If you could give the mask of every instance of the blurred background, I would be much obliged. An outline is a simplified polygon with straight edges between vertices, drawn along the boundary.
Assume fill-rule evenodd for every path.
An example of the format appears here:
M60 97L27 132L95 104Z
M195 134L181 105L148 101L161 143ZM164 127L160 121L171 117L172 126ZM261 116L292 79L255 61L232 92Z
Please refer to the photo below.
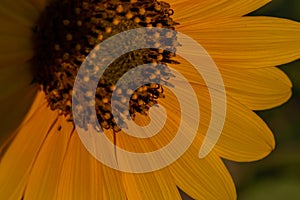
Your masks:
M293 95L290 101L280 107L258 113L267 123L274 133L276 140L276 149L266 158L260 161L249 163L239 163L227 162L228 166L237 186L238 196L238 200L280 200L284 199L289 200L300 200L300 60L280 67L284 71L288 74L293 83ZM249 15L262 15L280 17L292 19L300 22L300 0L274 0L264 7Z

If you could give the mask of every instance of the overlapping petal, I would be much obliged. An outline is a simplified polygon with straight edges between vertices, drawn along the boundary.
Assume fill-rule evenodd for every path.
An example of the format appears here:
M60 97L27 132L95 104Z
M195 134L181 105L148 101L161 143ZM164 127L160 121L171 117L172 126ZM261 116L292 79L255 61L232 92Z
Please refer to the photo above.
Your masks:
M37 10L32 4L25 0L17 0L13 1L7 0L2 0L0 3L0 17L1 19L5 19L7 21L16 22L17 24L21 24L28 27L28 28L32 28L39 15L38 11Z
M63 164L60 175L59 180L57 195L57 199L79 199L77 200L86 199L126 199L124 191L120 181L120 173L106 167L92 156L83 145L76 132L72 136L70 142Z
M177 185L180 188L188 194L193 198L198 199L236 199L236 194L234 184L229 173L221 160L218 155L213 152L203 159L199 159L197 155L199 150L195 147L199 145L193 144L186 153L173 164L169 167Z
M225 123L219 139L217 143L214 147L219 156L227 159L241 162L258 160L266 156L274 149L275 143L273 135L271 131L263 120L251 110L234 99L228 96L226 102L227 102ZM203 105L201 108L201 117L207 119L200 122L199 133L203 136L211 137L213 135L206 135L210 121L211 109L210 107L211 103L209 97L205 92L206 88L204 86L196 85L192 85L199 93L198 97L199 103ZM213 131L209 134L219 135L219 130L211 127ZM221 116L216 115L217 119L221 118Z
M269 67L271 68L249 69L234 69L222 68L220 69L228 95L237 100L252 110L263 110L272 108L280 105L286 102L291 96L292 92L291 90L292 84L286 74L279 69L275 67Z
M19 65L12 65L4 66L0 67L0 75L1 73L0 82L0 119L3 124L1 125L0 130L1 134L0 143L0 147L5 142L11 138L12 134L11 134L18 126L22 121L25 115L30 107L32 103L38 88L38 85L31 85L33 78L31 71L31 66L28 64L23 64ZM1 38L0 41L1 44Z
M221 101L226 101L226 115L224 127L219 141L215 147L219 155L225 158L237 161L251 161L261 159L270 153L274 148L274 138L271 131L262 119L254 113L251 109L256 108L264 108L273 104L271 103L282 103L290 96L290 81L281 71L275 68L265 68L257 70L249 69L245 71L248 73L242 73L244 69L232 70L222 71L226 88L227 99L220 99L222 95L216 97ZM181 65L172 65L175 69L182 73L191 83L198 97L198 101L200 108L200 117L199 132L202 136L206 135L211 117L211 108L212 102L205 82L192 66L181 60ZM219 83L215 85L210 86L219 93L218 89ZM280 97L282 91L283 93L283 99L275 99L273 96ZM214 134L219 134L219 130L212 128ZM221 113L215 117L221 120ZM287 91L287 96L283 91ZM242 95L238 94L243 91ZM264 77L267 80L263 81Z
M97 161L92 157L82 145L82 144L76 133L74 133L71 138L70 143L67 150L61 171L58 184L57 191L57 199L94 199L98 199L102 198L103 188L101 185L103 184L103 176L101 168L101 165L97 165Z
M133 174L123 173L122 177L124 186L128 199L128 200L143 199L147 200L158 199L181 199L179 192L171 175L167 168L165 169L149 173L137 174Z
M196 24L200 26L209 22L216 20L223 20L227 18L240 17L249 13L261 7L272 0L205 0L201 1L189 0L170 0L171 5L175 12L174 19L180 23L184 27L192 24Z
M209 66L206 67L207 71L206 74L211 74L210 78L213 80L209 87L219 91L221 85L224 84L227 96L229 96L237 100L251 110L260 110L272 108L282 104L290 98L292 84L288 77L279 69L275 67L258 68L254 69L246 68L232 68L224 67L221 65L217 65L221 77L222 75L223 82L221 82L215 77L209 71ZM185 76L192 84L206 86L207 84L201 75L192 65L183 59L178 59L180 64L171 65L171 67L177 70ZM195 56L198 56L195 52Z
M31 171L30 175L25 192L24 197L25 200L39 199L48 200L56 199L56 194L62 165L65 155L66 150L68 146L69 140L73 131L73 125L66 121L65 117L59 117L55 124L51 129L37 157L33 167Z
M300 24L296 22L285 19L266 17L243 17L234 19L221 21L216 23L211 23L203 28L200 25L196 24L180 29L179 30L193 38L203 46L218 65L227 68L253 68L272 67L293 61L300 58L299 45L300 47Z
M2 199L21 199L26 185L31 172L32 167L36 160L36 158L48 134L56 120L57 113L52 111L46 107L45 100L41 101L38 97L37 99L28 115L23 123L17 131L16 136L4 155L1 160L0 167L0 193Z
M275 142L274 137L271 131L266 124L260 117L250 110L236 101L231 99L228 99L227 115L224 127L222 133L216 146L215 147L217 153L222 157L227 159L236 161L241 162L246 162L258 160L263 158L267 156L275 147Z

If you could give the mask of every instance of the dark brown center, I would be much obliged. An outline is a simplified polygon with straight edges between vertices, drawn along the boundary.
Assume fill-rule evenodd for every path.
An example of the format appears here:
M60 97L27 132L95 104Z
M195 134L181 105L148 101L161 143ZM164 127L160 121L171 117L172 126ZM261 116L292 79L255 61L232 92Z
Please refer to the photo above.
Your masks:
M54 110L59 110L62 115L69 116L70 121L72 121L72 90L77 73L82 63L86 57L95 46L109 37L127 30L142 27L159 27L163 28L174 29L177 24L171 17L173 15L173 11L168 3L155 0L53 0L41 15L34 30L35 57L33 61L35 81L42 85L51 109ZM174 59L174 53L159 49L143 49L130 52L116 59L108 68L99 81L95 96L97 117L103 129L112 129L117 132L121 129L117 125L116 120L112 116L110 103L111 101L111 96L117 82L122 75L134 67L147 63L156 63L160 64L177 63ZM129 91L125 88L119 89L118 93L124 93L133 92L129 104L129 109L130 115L134 118L136 112L147 115L150 107L157 103L157 99L163 97L163 89L161 85L155 84L148 84L141 87L135 91ZM167 71L158 71L158 76L163 76L167 79L171 74ZM151 79L150 75L146 73L141 75L143 79ZM176 36L173 36L172 40L176 41ZM80 126L84 127L84 121Z

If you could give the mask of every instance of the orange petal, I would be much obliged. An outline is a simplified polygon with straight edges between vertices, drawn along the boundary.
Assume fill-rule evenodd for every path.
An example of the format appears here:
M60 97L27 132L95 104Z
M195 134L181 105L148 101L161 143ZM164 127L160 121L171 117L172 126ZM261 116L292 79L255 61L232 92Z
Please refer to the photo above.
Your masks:
M21 88L12 95L4 99L1 99L0 102L1 106L0 107L0 119L1 123L0 130L1 135L0 140L0 156L3 152L2 151L4 147L8 144L17 132L14 131L19 127L19 126L24 119L26 115L26 114L30 108L32 103L36 97L36 94L38 89L36 85L34 86L23 88ZM21 101L19 100L22 99Z
M175 11L174 18L177 21L183 26L190 24L207 23L205 22L218 19L222 20L225 18L235 17L239 17L249 13L261 7L271 0L209 0L205 1L183 0L169 0L172 8Z
M40 151L33 168L32 168L25 192L24 199L39 199L48 200L56 199L56 193L62 166L63 161L68 144L71 134L73 131L73 124L69 122L68 123L64 117L59 117L53 128L50 131Z
M0 145L2 149L3 142L6 142L16 128L19 126L32 103L39 86L31 84L33 77L31 73L31 67L28 63L20 65L0 67L0 71L1 75L0 80L0 92L1 90L0 99L0 119L3 124L0 128L1 136L0 141ZM22 101L19 100L22 99Z
M203 28L197 25L193 25L179 29L179 30L193 38L206 49L219 67L232 68L230 67L241 68L254 68L271 67L293 61L300 58L300 53L299 49L300 43L300 23L284 19L268 17L242 17L242 18L227 20L223 22L212 23L207 27Z
M101 170L97 164L97 162L87 151L82 145L80 139L75 131L71 138L69 146L67 150L61 171L57 193L57 199L97 199L101 198L102 192L102 174Z
M21 199L33 165L44 141L53 124L56 119L57 113L52 111L46 107L46 104L37 110L36 106L40 105L40 102L36 102L32 108L24 122L21 126L17 131L17 135L7 150L5 154L1 160L0 169L0 189L1 199Z
M17 22L17 23L21 23L26 26L31 27L33 26L38 17L38 12L36 8L26 0L17 0L13 1L7 0L2 0L0 3L0 15L2 19L13 20Z
M117 186L120 181L116 175L113 170L108 170L104 169L103 165L93 157L86 149L83 145L76 132L72 136L63 165L61 172L59 184L57 194L57 199L80 199L102 199L104 195L104 197L110 197L109 195L113 195L112 197L119 197L117 199L125 199L125 194L122 190L122 188L119 188L119 190L115 190L113 194L109 187Z
M202 159L198 159L198 145L192 145L186 153L169 167L177 185L188 195L195 199L236 199L235 187L231 177L229 173L220 158L215 154L217 153L211 152L209 155Z
M221 68L220 70L225 81L227 97L227 110L225 121L225 125L220 139L217 145L221 156L225 158L237 161L248 161L261 159L270 153L274 148L274 138L271 132L267 126L250 108L267 108L283 102L289 97L291 84L287 77L279 70L275 68L251 69L246 69L229 70ZM205 135L209 127L211 120L211 97L204 81L197 71L185 62L180 61L182 64L172 66L184 75L190 81L197 96L200 109L200 116L199 133ZM218 83L208 86L218 93L222 94L218 89ZM217 135L221 132L215 127L211 127L211 131ZM222 113L218 113L215 120L221 122ZM217 98L221 102L226 100Z
M15 52L15 53L24 51L28 50L28 51L32 50L32 42L29 38L17 36L9 35L0 35L0 44L2 48L0 49L0 53L6 55L11 54L9 53ZM9 65L12 66L12 64ZM17 59L16 57L15 59ZM2 64L1 66L3 66ZM8 67L7 65L6 67Z
M142 153L154 151L161 148L166 145L172 140L175 135L180 122L180 114L179 105L174 94L172 94L166 87L164 93L166 97L159 99L159 104L163 106L166 110L167 118L166 122L163 128L155 135L151 137L145 138L137 138L130 135L122 131L116 134L116 141L120 148L133 152L138 152ZM134 121L141 126L147 125L150 120L150 117L142 116L144 115L137 114ZM140 135L146 135L146 133L141 132ZM114 133L108 133L111 135ZM172 104L169 103L172 102Z
M275 143L273 134L263 120L251 110L236 100L228 96L227 97L227 102L225 123L219 139L214 148L218 155L224 158L240 162L257 160L266 156L274 149ZM202 117L209 120L211 111L210 107L211 103L209 97L201 93L197 93L200 100ZM209 121L201 121L200 124L199 133L196 137L203 137L208 129ZM193 85L197 91L205 91L205 86ZM220 132L212 127L213 132L210 133L218 135ZM213 135L209 135L208 139Z
M138 174L134 174L124 173L122 177L123 179L124 186L128 200L145 199L145 200L150 199L148 200L157 199L181 199L179 192L170 173L166 167L165 169L149 173Z
M31 27L29 27L25 25L20 22L19 21L6 19L5 17L1 18L0 19L0 24L1 22L0 31L0 35L6 35L22 37L27 38L29 39L32 33Z
M123 200L128 199L123 186L122 181L122 172L117 171L108 167L104 165L102 165L103 175L103 179L104 185L103 183L104 190L103 195L103 199L121 199L119 200L125 199Z
M31 83L33 79L33 76L31 72L31 67L29 63L20 65L12 66L7 66L2 68L0 67L1 76L0 79L0 88L1 92L0 97L0 101L3 103L4 100L11 99L15 98L16 93L29 90Z
M8 1L10 0L2 0L0 3L0 19L1 24L0 31L0 43L1 47L0 54L0 67L13 65L22 64L27 61L33 56L32 43L31 39L32 29L39 15L38 11L31 4L24 0Z
M291 91L292 84L288 77L282 71L275 67L270 68L252 69L226 69L221 68L220 70L223 77L224 82L226 89L227 94L237 100L241 103L245 105L252 110L263 110L272 108L278 106L287 101L290 97L292 92Z
M282 104L290 98L291 94L291 90L292 84L286 74L276 67L258 68L251 69L245 68L232 68L219 66L218 70L223 79L223 83L221 82L216 77L215 78L213 72L210 78L211 80L209 87L218 90L222 84L224 84L226 90L226 94L231 97L237 100L241 103L245 105L252 110L260 110L269 109ZM194 67L186 61L179 57L175 59L181 63L176 65L171 65L171 67L175 69L181 73L192 83L196 85L200 85L207 86L202 77ZM210 72L208 71L205 73L210 74Z
M222 157L231 160L241 162L245 162L258 160L263 158L269 154L275 147L274 137L271 131L263 120L257 115L246 107L240 104L239 102L232 99L228 98L227 103L227 114L225 124L221 135L215 148L217 153Z

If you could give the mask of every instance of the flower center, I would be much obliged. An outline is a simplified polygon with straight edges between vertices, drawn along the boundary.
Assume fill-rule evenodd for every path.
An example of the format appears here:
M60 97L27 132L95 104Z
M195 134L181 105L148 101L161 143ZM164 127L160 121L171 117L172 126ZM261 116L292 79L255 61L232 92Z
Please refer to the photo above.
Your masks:
M101 42L110 37L121 32L132 29L142 27L157 27L174 29L177 24L171 17L173 15L173 11L168 3L155 0L53 0L41 15L34 30L35 57L33 61L35 80L42 85L51 109L58 110L62 115L69 116L70 121L72 121L72 115L71 110L72 90L77 73L82 63L93 48ZM178 63L172 59L175 55L171 52L159 49L143 49L130 52L118 58L108 67L99 81L95 97L97 117L103 129L112 129L116 132L120 130L111 112L111 96L117 82L124 73L137 66L147 63L167 64L168 63ZM135 91L130 91L125 88L118 88L117 93L121 94L131 92L132 94L129 104L129 112L133 119L136 112L147 115L150 107L157 103L157 99L163 97L163 90L162 86L154 83L141 86ZM171 76L169 72L157 70L156 75L165 77L166 79ZM146 73L141 75L143 79L153 79L153 73L150 75ZM124 110L128 108L120 108L120 112ZM177 36L170 38L175 41ZM80 125L84 128L84 122Z

